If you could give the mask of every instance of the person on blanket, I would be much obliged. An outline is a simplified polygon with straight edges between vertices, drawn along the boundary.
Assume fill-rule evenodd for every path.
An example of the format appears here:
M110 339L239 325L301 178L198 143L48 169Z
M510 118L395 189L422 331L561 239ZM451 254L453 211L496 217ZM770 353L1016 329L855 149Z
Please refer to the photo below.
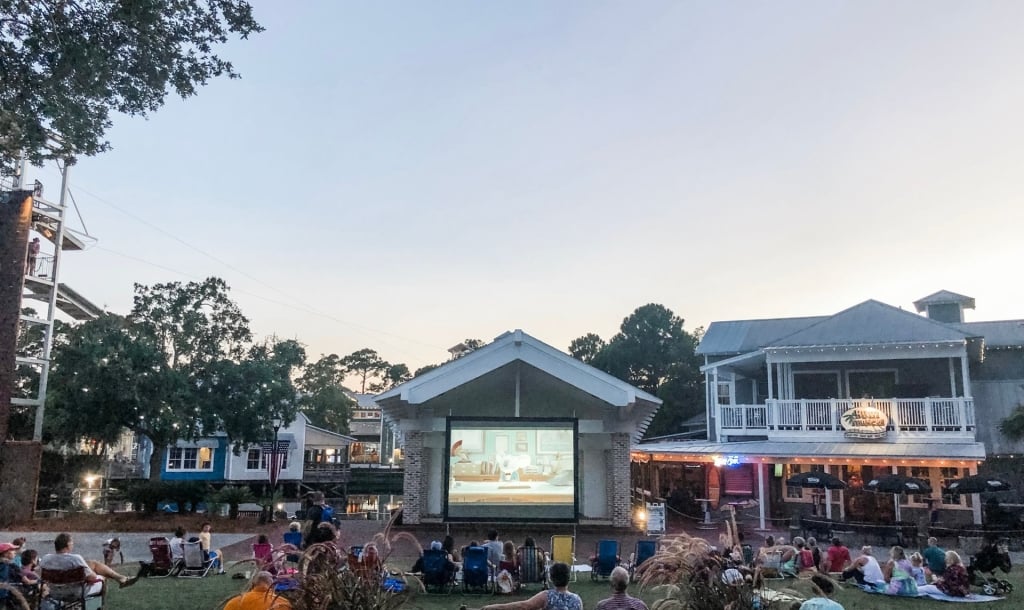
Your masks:
M843 606L832 599L836 589L836 585L831 579L824 575L820 574L815 574L811 577L812 587L816 596L806 600L799 605L799 610L844 610Z
M942 577L937 579L934 583L937 588L943 593L952 597L965 597L970 595L970 587L969 578L966 570L958 553L954 551L946 551L946 566Z
M855 579L858 585L869 585L878 588L886 584L884 576L878 562L872 555L873 550L871 546L866 545L861 548L861 554L851 563L849 568L842 573L841 580L845 582L851 578Z
M907 559L904 549L900 546L893 546L890 551L890 559L882 568L886 583L883 589L884 593L890 595L916 597L918 593L917 583L913 574L913 568L911 562Z

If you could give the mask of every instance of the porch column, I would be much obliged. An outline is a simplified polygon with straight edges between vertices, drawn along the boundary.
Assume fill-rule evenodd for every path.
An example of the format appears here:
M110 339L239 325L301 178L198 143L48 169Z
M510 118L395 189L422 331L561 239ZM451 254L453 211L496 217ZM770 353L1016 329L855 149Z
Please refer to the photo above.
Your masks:
M901 519L900 494L893 494L894 503L895 511L895 519L898 523ZM891 474L898 474L898 467L894 465L891 468Z
M755 464L757 468L758 488L759 510L759 529L763 531L766 530L766 509L767 499L765 496L765 475L764 473L766 465L762 463Z
M957 397L956 384L955 373L954 358L949 356L948 361L948 366L950 385L950 395L953 399Z
M715 435L716 440L720 442L722 439L720 409L718 395L718 366L713 371L712 402L712 411L715 417L716 437Z
M965 352L961 357L961 364L963 397L972 397L971 391L969 373L969 368L966 350Z
M767 375L768 387L768 399L770 400L774 399L774 394L773 365L770 355L767 355L766 358Z
M832 497L830 489L826 488L825 491L826 513L826 519L831 520L832 516ZM829 474L833 474L831 466L826 466L825 472Z
M975 525L982 525L982 505L980 499L980 494L971 494L972 509L973 521ZM979 474L976 462L974 465L968 467L968 473L971 475Z

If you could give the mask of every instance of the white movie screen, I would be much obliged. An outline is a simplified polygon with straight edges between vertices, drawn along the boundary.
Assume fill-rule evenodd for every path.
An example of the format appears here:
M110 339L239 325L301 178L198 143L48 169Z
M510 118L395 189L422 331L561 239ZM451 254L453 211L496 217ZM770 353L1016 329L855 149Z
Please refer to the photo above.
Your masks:
M445 515L448 520L527 521L575 521L577 512L576 484L577 424L574 419L497 420L448 418L448 448L447 491L445 501Z

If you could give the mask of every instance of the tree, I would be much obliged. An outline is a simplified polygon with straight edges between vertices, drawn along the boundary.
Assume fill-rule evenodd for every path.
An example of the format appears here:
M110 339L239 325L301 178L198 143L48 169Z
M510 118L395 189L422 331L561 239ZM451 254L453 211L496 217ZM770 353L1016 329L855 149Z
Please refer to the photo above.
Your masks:
M605 341L599 336L593 333L588 333L583 336L573 340L569 346L569 352L571 356L587 364L592 364L594 360L606 345Z
M391 365L383 360L376 351L369 348L363 348L341 359L341 364L346 374L356 375L360 381L360 393L366 393L369 380L382 376Z
M116 442L124 428L149 439L155 448L161 448L185 435L188 422L180 416L184 407L188 409L186 376L169 366L161 341L146 328L117 315L107 314L71 329L66 343L54 347L51 374L52 388L48 394L47 425L56 439L70 443L76 442L84 436L106 443ZM151 465L159 476L159 461Z
M440 364L430 364L419 368L415 370L413 374L413 378L418 377L422 375L440 367Z
M1000 432L1010 440L1024 440L1024 403L1016 407L1011 414L1000 422L999 427Z
M0 97L0 165L10 168L22 151L36 165L47 159L71 160L80 155L94 155L110 148L103 136L112 123L111 112L143 116L160 108L171 91L187 99L210 80L218 76L239 77L232 64L213 52L233 36L245 38L264 29L255 21L250 4L242 0L196 0L189 2L158 0L126 2L122 0L71 0L58 2L43 0L0 0Z
M297 386L302 394L301 408L313 425L340 433L348 433L352 407L356 406L354 401L346 395L343 383L345 373L339 357L335 354L329 354L306 366L297 381Z
M622 322L619 333L597 351L593 351L602 341L597 335L589 334L573 341L570 349L590 358L590 364L663 399L663 404L647 430L647 436L657 436L677 431L682 421L702 411L704 398L703 379L700 369L701 361L696 354L697 336L684 330L684 320L662 305L648 304L638 308Z
M389 365L383 375L381 381L371 386L371 392L378 393L386 391L412 378L412 375L407 365L403 363L397 363L399 364Z

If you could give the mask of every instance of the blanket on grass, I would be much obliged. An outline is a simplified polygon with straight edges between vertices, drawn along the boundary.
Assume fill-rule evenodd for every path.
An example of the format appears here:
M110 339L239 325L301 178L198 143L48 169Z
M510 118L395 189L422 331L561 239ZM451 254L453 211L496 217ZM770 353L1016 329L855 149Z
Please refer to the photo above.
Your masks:
M984 594L972 594L966 597L953 597L941 592L935 585L925 585L919 587L917 598L926 597L940 601L967 603L976 603L997 601L1004 599L1003 597L983 595ZM863 588L866 592L894 597L910 597L908 596L902 596L888 595L870 586L864 586Z

